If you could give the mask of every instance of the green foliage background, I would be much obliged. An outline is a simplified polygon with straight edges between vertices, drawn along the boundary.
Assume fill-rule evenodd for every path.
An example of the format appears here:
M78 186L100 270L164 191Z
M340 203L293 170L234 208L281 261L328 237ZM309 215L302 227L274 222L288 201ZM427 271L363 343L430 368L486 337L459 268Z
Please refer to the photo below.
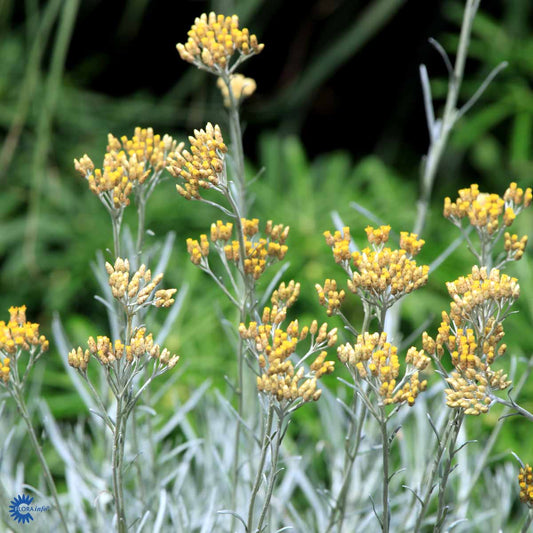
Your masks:
M13 0L0 2L0 145L0 306L6 319L8 306L28 304L30 319L41 323L42 331L51 339L50 323L55 312L60 314L71 341L78 346L90 335L106 333L106 314L92 295L98 290L90 266L97 251L110 247L112 237L107 213L73 169L72 160L87 152L95 162L103 158L107 132L130 135L136 125L153 125L155 130L185 140L188 131L210 120L225 125L225 118L213 80L191 68L167 94L157 96L141 89L124 98L87 90L83 80L98 73L98 61L88 53L84 68L73 73L64 67L80 5L75 1L25 2L22 17ZM330 213L337 212L360 244L364 242L364 227L372 222L349 204L354 200L397 232L413 228L421 147L402 145L401 136L392 136L373 153L356 158L346 150L319 154L307 153L298 135L314 89L366 46L370 38L378 41L385 21L394 16L403 2L372 2L366 19L344 29L327 52L309 60L291 85L275 93L267 103L252 99L244 118L255 128L268 115L270 126L258 136L248 163L249 177L259 176L252 188L254 195L253 216L291 225L289 267L284 278L302 281L302 295L297 312L308 318L326 318L317 301L314 284L329 276L342 280L321 233L334 227ZM522 186L532 186L533 91L533 31L528 0L513 0L480 12L476 19L469 63L463 90L465 99L474 92L487 73L502 59L510 63L479 102L457 126L443 160L434 191L421 259L430 264L459 234L440 214L444 197L473 182L482 182L482 189L502 194L510 181L515 180ZM184 398L207 377L224 389L224 374L234 375L234 360L217 317L231 312L211 282L188 262L184 239L206 232L218 214L202 205L180 199L170 178L157 189L148 208L149 226L158 238L173 230L178 235L166 280L167 288L189 283L186 305L166 344L182 355L183 372L177 389L167 396L161 408L170 410L177 397ZM449 305L444 283L468 272L474 259L462 247L432 274L428 286L407 298L403 308L402 331L407 336L430 317L429 332L436 332L441 311ZM530 358L533 351L533 255L530 248L523 260L509 268L519 279L523 292L515 314L507 322L508 353ZM66 420L84 416L83 407L69 383L53 346L46 358L42 392L55 415ZM514 419L506 424L497 446L501 453L513 449L526 461L532 462L527 423ZM448 25L442 34L434 36L452 53L456 44L463 3L447 0L439 8ZM253 28L266 2L226 1L213 6L220 10L236 12ZM470 421L479 442L499 417L497 407L489 415ZM141 0L127 2L127 24L141 24L148 3ZM365 124L334 125L323 135L331 137L347 126L345 135L364 136ZM532 234L533 214L531 209L519 218L515 232ZM520 396L524 407L533 411L533 379ZM431 80L434 96L444 98L447 79L438 77ZM348 297L347 314L356 317L362 313L358 302ZM287 121L285 96L290 94L291 121ZM310 433L319 431L309 410ZM188 2L200 11L207 9L203 2ZM418 85L416 69L412 69L413 87ZM185 34L173 35L174 42L183 41ZM401 125L393 124L391 132L401 130ZM324 38L333 28L324 27ZM422 107L421 93L415 95ZM385 14L376 11L379 3Z

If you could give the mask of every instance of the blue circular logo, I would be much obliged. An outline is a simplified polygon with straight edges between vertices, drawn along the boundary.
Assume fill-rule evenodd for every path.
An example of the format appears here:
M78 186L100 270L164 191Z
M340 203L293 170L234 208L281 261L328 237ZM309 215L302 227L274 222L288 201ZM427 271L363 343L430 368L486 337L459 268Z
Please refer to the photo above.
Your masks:
M29 507L33 500L33 498L28 495L23 494L17 496L11 500L9 507L9 513L12 519L20 523L28 523L34 519L30 513L30 507Z

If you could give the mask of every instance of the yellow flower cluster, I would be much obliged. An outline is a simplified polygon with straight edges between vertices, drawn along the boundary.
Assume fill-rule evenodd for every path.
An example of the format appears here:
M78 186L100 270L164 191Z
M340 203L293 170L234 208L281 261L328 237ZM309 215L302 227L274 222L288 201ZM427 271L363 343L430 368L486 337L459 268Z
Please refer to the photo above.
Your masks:
M266 237L254 238L259 231L259 219L243 219L241 221L243 230L245 251L244 264L244 272L257 280L274 261L283 260L289 248L285 243L288 237L290 228L281 224L274 225L271 220L267 221L265 229ZM230 240L233 227L232 223L224 224L220 221L211 226L211 239L224 256L227 261L237 264L240 262L240 244L238 240ZM207 258L209 254L209 241L206 234L202 234L199 241L191 238L187 239L187 248L191 261L197 265L201 264L203 258ZM204 266L208 266L206 261Z
M162 364L171 368L178 362L179 356L172 354L165 348L161 350L160 346L154 342L151 333L146 335L146 328L138 328L129 345L125 345L120 340L116 340L114 345L107 336L98 336L96 340L90 336L88 340L88 349L84 350L80 347L71 351L68 356L69 365L82 371L86 371L91 354L95 357L104 365L109 365L124 358L128 364L146 355L158 360Z
M445 389L446 399L446 404L450 407L463 409L466 415L477 415L488 412L492 402L491 395L491 390L502 390L507 388L511 383L501 369L495 372L487 365L483 365L485 370L479 370L476 368L469 368L464 371L453 371L451 375L446 381L453 387Z
M522 468L520 468L518 479L520 490L520 501L528 505L533 508L533 469L528 463Z
M137 127L131 140L124 136L120 140L108 133L108 144L102 169L96 169L94 164L87 154L78 160L74 160L75 168L83 177L87 179L91 190L102 199L108 208L118 210L130 204L129 196L135 187L143 184L148 179L155 179L167 165L168 157L171 153L179 153L183 147L183 143L179 144L168 135L155 135L152 128L143 129Z
M299 400L305 402L318 400L322 391L316 387L319 378L334 371L334 361L326 361L327 352L324 348L332 347L337 341L337 332L336 327L328 332L326 322L319 327L315 319L309 327L300 328L298 320L291 321L285 329L280 326L286 317L286 309L295 303L301 286L292 280L287 286L283 282L271 298L272 307L264 308L261 323L250 322L247 328L242 322L239 328L240 337L248 341L250 350L256 355L260 370L257 380L257 387L259 391L277 401L281 409L288 408ZM307 351L307 355L318 353L307 373L302 365L303 360L294 364L291 358L296 352L299 343L305 340L310 334L312 339L311 348Z
M0 376L0 383L5 383L9 382L11 359L8 355L15 356L19 350L31 351L38 349L43 352L49 349L49 342L43 335L39 335L39 324L26 321L26 306L19 307L13 307L9 308L10 318L8 322L0 321L0 356Z
M511 260L515 260L517 261L521 259L524 253L528 240L528 236L526 235L520 238L519 239L517 234L511 234L508 232L504 232L504 248L507 253L508 258Z
M154 305L157 307L170 307L174 302L173 295L178 291L175 289L164 289L156 291L152 299L150 299L152 293L163 278L163 274L159 274L152 279L151 270L146 268L144 264L130 277L130 265L128 259L117 258L114 265L106 262L106 268L109 278L109 283L114 298L118 300L124 305L132 309L147 305Z
M194 130L194 136L189 136L190 146L190 152L186 150L176 151L169 160L168 170L173 176L184 180L184 185L176 185L179 194L187 199L200 199L200 188L207 189L216 188L220 185L225 185L224 168L224 155L228 150L224 143L219 126L208 123L205 130Z
M496 268L489 272L484 268L474 266L470 274L446 285L453 300L450 304L450 313L442 312L442 321L435 341L424 331L423 338L423 347L429 353L442 357L446 346L455 369L447 380L451 387L445 390L447 403L450 407L463 409L466 414L478 415L488 411L493 402L492 391L506 389L511 383L502 370L493 371L490 366L499 357L505 355L506 345L500 344L504 334L502 322L509 308L519 295L519 286L516 279L500 273Z
M0 359L0 382L7 383L9 379L10 371L10 359L7 357L3 357L5 358Z
M502 310L513 303L518 297L520 293L520 288L516 278L500 273L498 269L493 269L488 272L486 267L473 266L471 274L465 277L461 277L455 281L446 283L449 294L453 300L450 306L450 318L457 325L468 321L480 324L484 317L490 316L497 311Z
M217 220L216 225L214 222L211 226L211 233L210 237L212 242L221 241L226 242L230 240L232 236L233 224L229 223L224 224L221 220Z
M230 71L232 57L235 52L239 52L241 60L254 54L260 53L264 48L264 44L259 44L256 35L250 34L247 28L239 29L239 20L238 15L226 16L212 12L208 14L203 14L195 19L195 23L188 32L188 40L185 44L177 43L177 49L182 59L215 74Z
M333 252L335 262L347 266L351 257L350 246L351 241L350 228L345 226L342 231L337 231L332 235L330 231L325 231L324 234L327 245L331 247Z
M430 361L423 351L412 347L407 351L406 362L413 366L416 370L408 374L399 382L400 365L396 347L388 342L386 333L372 333L365 332L358 336L355 346L349 343L339 346L337 351L340 361L347 365L350 371L369 383L382 399L383 405L407 403L412 406L420 392L425 390L427 386L427 380L420 381L418 372L425 369Z
M318 295L320 304L325 307L327 307L327 315L331 316L335 314L339 311L345 296L345 290L338 290L336 281L334 280L326 279L323 287L318 284L314 285Z
M255 80L251 78L248 78L241 74L233 74L230 78L230 82L231 92L237 105L239 105L241 101L250 96L255 92L257 86ZM225 106L229 108L232 106L231 98L228 87L223 78L219 78L217 81L217 85L222 94Z
M191 262L196 265L200 265L203 258L207 258L209 254L209 242L206 235L202 234L200 237L200 243L197 239L187 238L186 242L187 246L187 250L190 256Z
M459 195L454 203L449 197L445 198L444 207L444 216L461 229L462 218L467 218L470 224L476 228L482 242L486 247L488 242L499 239L504 228L510 226L521 211L530 205L533 197L532 189L528 187L525 191L512 182L506 191L503 198L496 194L481 193L476 183L467 188L459 190ZM522 256L528 237L519 238L516 234L505 233L505 250L507 254L507 260L519 260Z
M49 349L49 343L43 335L39 335L39 324L26 321L26 306L20 306L9 308L10 318L8 322L0 321L0 351L6 354L14 354L20 349L28 351L34 347L39 347L43 352Z
M406 251L409 256L412 257L416 256L418 254L425 243L424 239L419 239L417 234L405 232L400 232L400 248Z
M332 235L328 230L324 234L328 245L332 248L335 261L341 265L349 275L348 288L354 293L358 293L364 301L382 308L389 308L396 300L426 284L428 279L429 265L418 266L416 261L411 258L419 252L424 243L417 235L405 232L401 233L400 249L394 250L385 246L389 238L390 226L383 226L376 228L369 226L365 229L368 241L372 248L367 247L360 251L350 252L351 235L349 227L345 227L342 232L337 231ZM350 265L351 258L355 271Z

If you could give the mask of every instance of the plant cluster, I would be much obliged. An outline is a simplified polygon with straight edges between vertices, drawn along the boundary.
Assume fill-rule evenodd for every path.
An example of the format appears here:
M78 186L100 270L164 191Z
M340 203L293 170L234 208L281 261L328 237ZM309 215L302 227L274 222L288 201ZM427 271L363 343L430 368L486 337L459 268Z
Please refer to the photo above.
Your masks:
M240 106L257 88L254 81L236 72L245 61L264 50L256 36L240 26L238 17L209 13L196 18L185 43L176 45L182 59L216 77L228 114L228 138L219 125L209 123L189 137L189 145L138 127L131 138L110 136L100 170L86 154L73 164L111 216L113 247L106 262L101 254L95 269L103 295L96 296L109 315L109 332L87 338L86 347L70 345L56 320L54 332L70 375L90 412L88 443L76 444L75 436L85 435L83 425L63 432L48 421L46 426L65 463L67 482L83 488L74 503L61 497L27 405L28 383L33 367L47 350L50 343L39 331L39 325L26 321L26 307L11 307L9 322L0 322L0 386L14 399L37 455L62 530L98 530L108 518L118 533L152 527L156 531L243 531L250 533L293 527L301 531L350 531L365 527L389 531L449 530L466 516L458 495L450 499L453 472L470 442L464 439L466 417L484 415L498 403L506 409L505 417L518 415L533 423L533 415L510 396L513 374L508 363L504 326L520 293L519 280L502 271L523 257L528 237L510 232L515 219L532 201L532 191L511 183L503 196L481 192L475 184L444 200L444 217L457 227L476 261L468 274L446 284L451 301L433 338L423 327L404 342L395 323L404 301L424 289L433 270L418 258L426 241L421 238L438 159L458 114L455 109L464 60L460 55L440 131L434 130L422 177L423 188L414 229L395 234L389 224L365 227L366 241L360 248L346 225L323 234L346 280L342 284L331 276L314 288L329 320L339 320L343 328L295 314L302 284L294 280L282 281L285 269L274 267L290 256L288 225L252 218L251 180L245 174ZM185 288L160 288L173 242L147 244L145 220L147 201L167 171L177 182L176 202L201 201L221 213L198 238L183 238L191 263L210 278L230 304L231 314L221 316L228 353L235 354L235 368L226 368L229 398L219 394L216 408L194 396L168 421L158 417L159 388L152 387L156 379L172 370L181 359L162 345L182 304ZM303 408L323 415L323 446L337 449L323 476L303 475L314 459L306 456L297 467L289 427L299 423L299 410ZM418 411L427 416L418 430L425 446L412 452L423 458L417 475L398 469L397 453L407 456L405 439L418 431L410 428ZM520 461L518 498L529 508L522 530L526 532L533 519L533 476L531 466ZM194 408L214 409L221 425L197 432L202 423L190 423L186 414ZM350 379L339 378L338 399L324 378L337 370L329 352L335 350ZM122 227L123 215L133 198L137 212L137 239ZM478 2L468 0L461 39L467 39ZM199 516L188 508L191 493L206 504ZM311 503L299 514L294 496L300 489ZM353 316L346 304L351 300L362 307L362 320ZM106 457L95 457L92 442L102 440ZM169 315L158 333L153 311ZM363 476L373 479L369 494L361 489ZM475 479L461 494L471 493ZM202 492L213 483L211 495Z

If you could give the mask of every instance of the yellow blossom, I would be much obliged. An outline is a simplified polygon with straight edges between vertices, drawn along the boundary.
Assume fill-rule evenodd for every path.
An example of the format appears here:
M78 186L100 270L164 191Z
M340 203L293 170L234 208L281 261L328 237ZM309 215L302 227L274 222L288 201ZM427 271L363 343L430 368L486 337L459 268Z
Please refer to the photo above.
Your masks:
M80 347L71 351L68 356L69 365L81 371L85 371L87 367L91 355L98 359L100 363L107 366L123 359L129 364L144 357L149 357L157 359L160 363L171 368L178 362L179 356L170 353L167 349L163 349L153 341L152 333L146 335L146 328L138 328L132 338L130 344L126 345L120 340L116 340L114 345L107 336L99 336L95 339L90 336L88 340L88 349L84 350Z
M226 16L212 12L208 14L203 14L195 19L195 23L188 32L188 41L184 44L177 44L177 49L182 59L208 71L218 75L224 72L228 73L236 67L237 62L241 62L248 57L261 52L264 48L264 44L259 44L255 35L249 33L247 28L239 29L239 20L238 15ZM235 53L239 54L238 60L232 65L232 58Z
M419 393L427 388L427 380L420 382L418 370L424 370L431 360L425 354L423 350L418 351L414 346L408 350L406 362L413 366L416 370L405 375L404 379L398 380L400 373L400 365L396 347L388 342L386 333L372 333L365 332L357 336L357 342L353 345L349 343L339 346L337 351L340 361L347 365L351 372L360 378L371 382L381 397L383 405L407 403L412 406Z
M334 362L326 360L327 352L324 348L332 347L337 341L337 328L328 331L326 322L319 329L315 320L310 327L300 327L298 320L292 320L285 329L280 325L286 319L286 309L294 303L299 293L300 285L292 281L288 284L282 283L272 296L272 307L267 307L263 310L261 323L251 321L247 327L241 323L239 330L240 337L247 340L251 351L255 354L260 370L257 380L258 391L269 396L283 409L289 407L299 400L305 402L318 400L322 391L317 388L318 380L324 375L334 371ZM307 338L311 331L311 349L306 352L310 354L318 353L307 372L299 362L294 363L291 357L295 357L299 344Z
M170 307L174 302L173 295L178 291L175 289L163 289L156 291L153 297L151 297L152 293L161 282L163 278L163 274L158 274L153 279L151 271L143 263L134 274L130 277L130 265L128 259L116 258L114 265L106 262L106 268L109 278L108 282L111 288L113 297L120 301L124 305L132 309L139 306L154 305L157 307Z
M518 479L520 491L520 500L527 505L533 509L533 469L528 463L524 467L520 468Z
M219 126L208 123L205 130L194 130L194 136L189 136L190 150L176 151L169 160L168 170L173 176L184 180L183 186L179 184L176 186L180 195L187 199L200 199L200 188L206 189L215 188L220 190L219 186L225 186L224 154L228 151L224 143Z
M102 168L96 168L93 162L86 154L78 160L74 160L76 170L88 181L90 190L98 195L106 207L111 210L120 210L129 205L130 201L129 197L136 186L141 186L148 181L152 183L159 177L163 169L167 166L168 156L172 153L179 153L183 147L183 143L179 144L168 135L161 136L154 133L152 128L143 128L137 127L131 140L124 136L120 140L108 133L108 144Z

